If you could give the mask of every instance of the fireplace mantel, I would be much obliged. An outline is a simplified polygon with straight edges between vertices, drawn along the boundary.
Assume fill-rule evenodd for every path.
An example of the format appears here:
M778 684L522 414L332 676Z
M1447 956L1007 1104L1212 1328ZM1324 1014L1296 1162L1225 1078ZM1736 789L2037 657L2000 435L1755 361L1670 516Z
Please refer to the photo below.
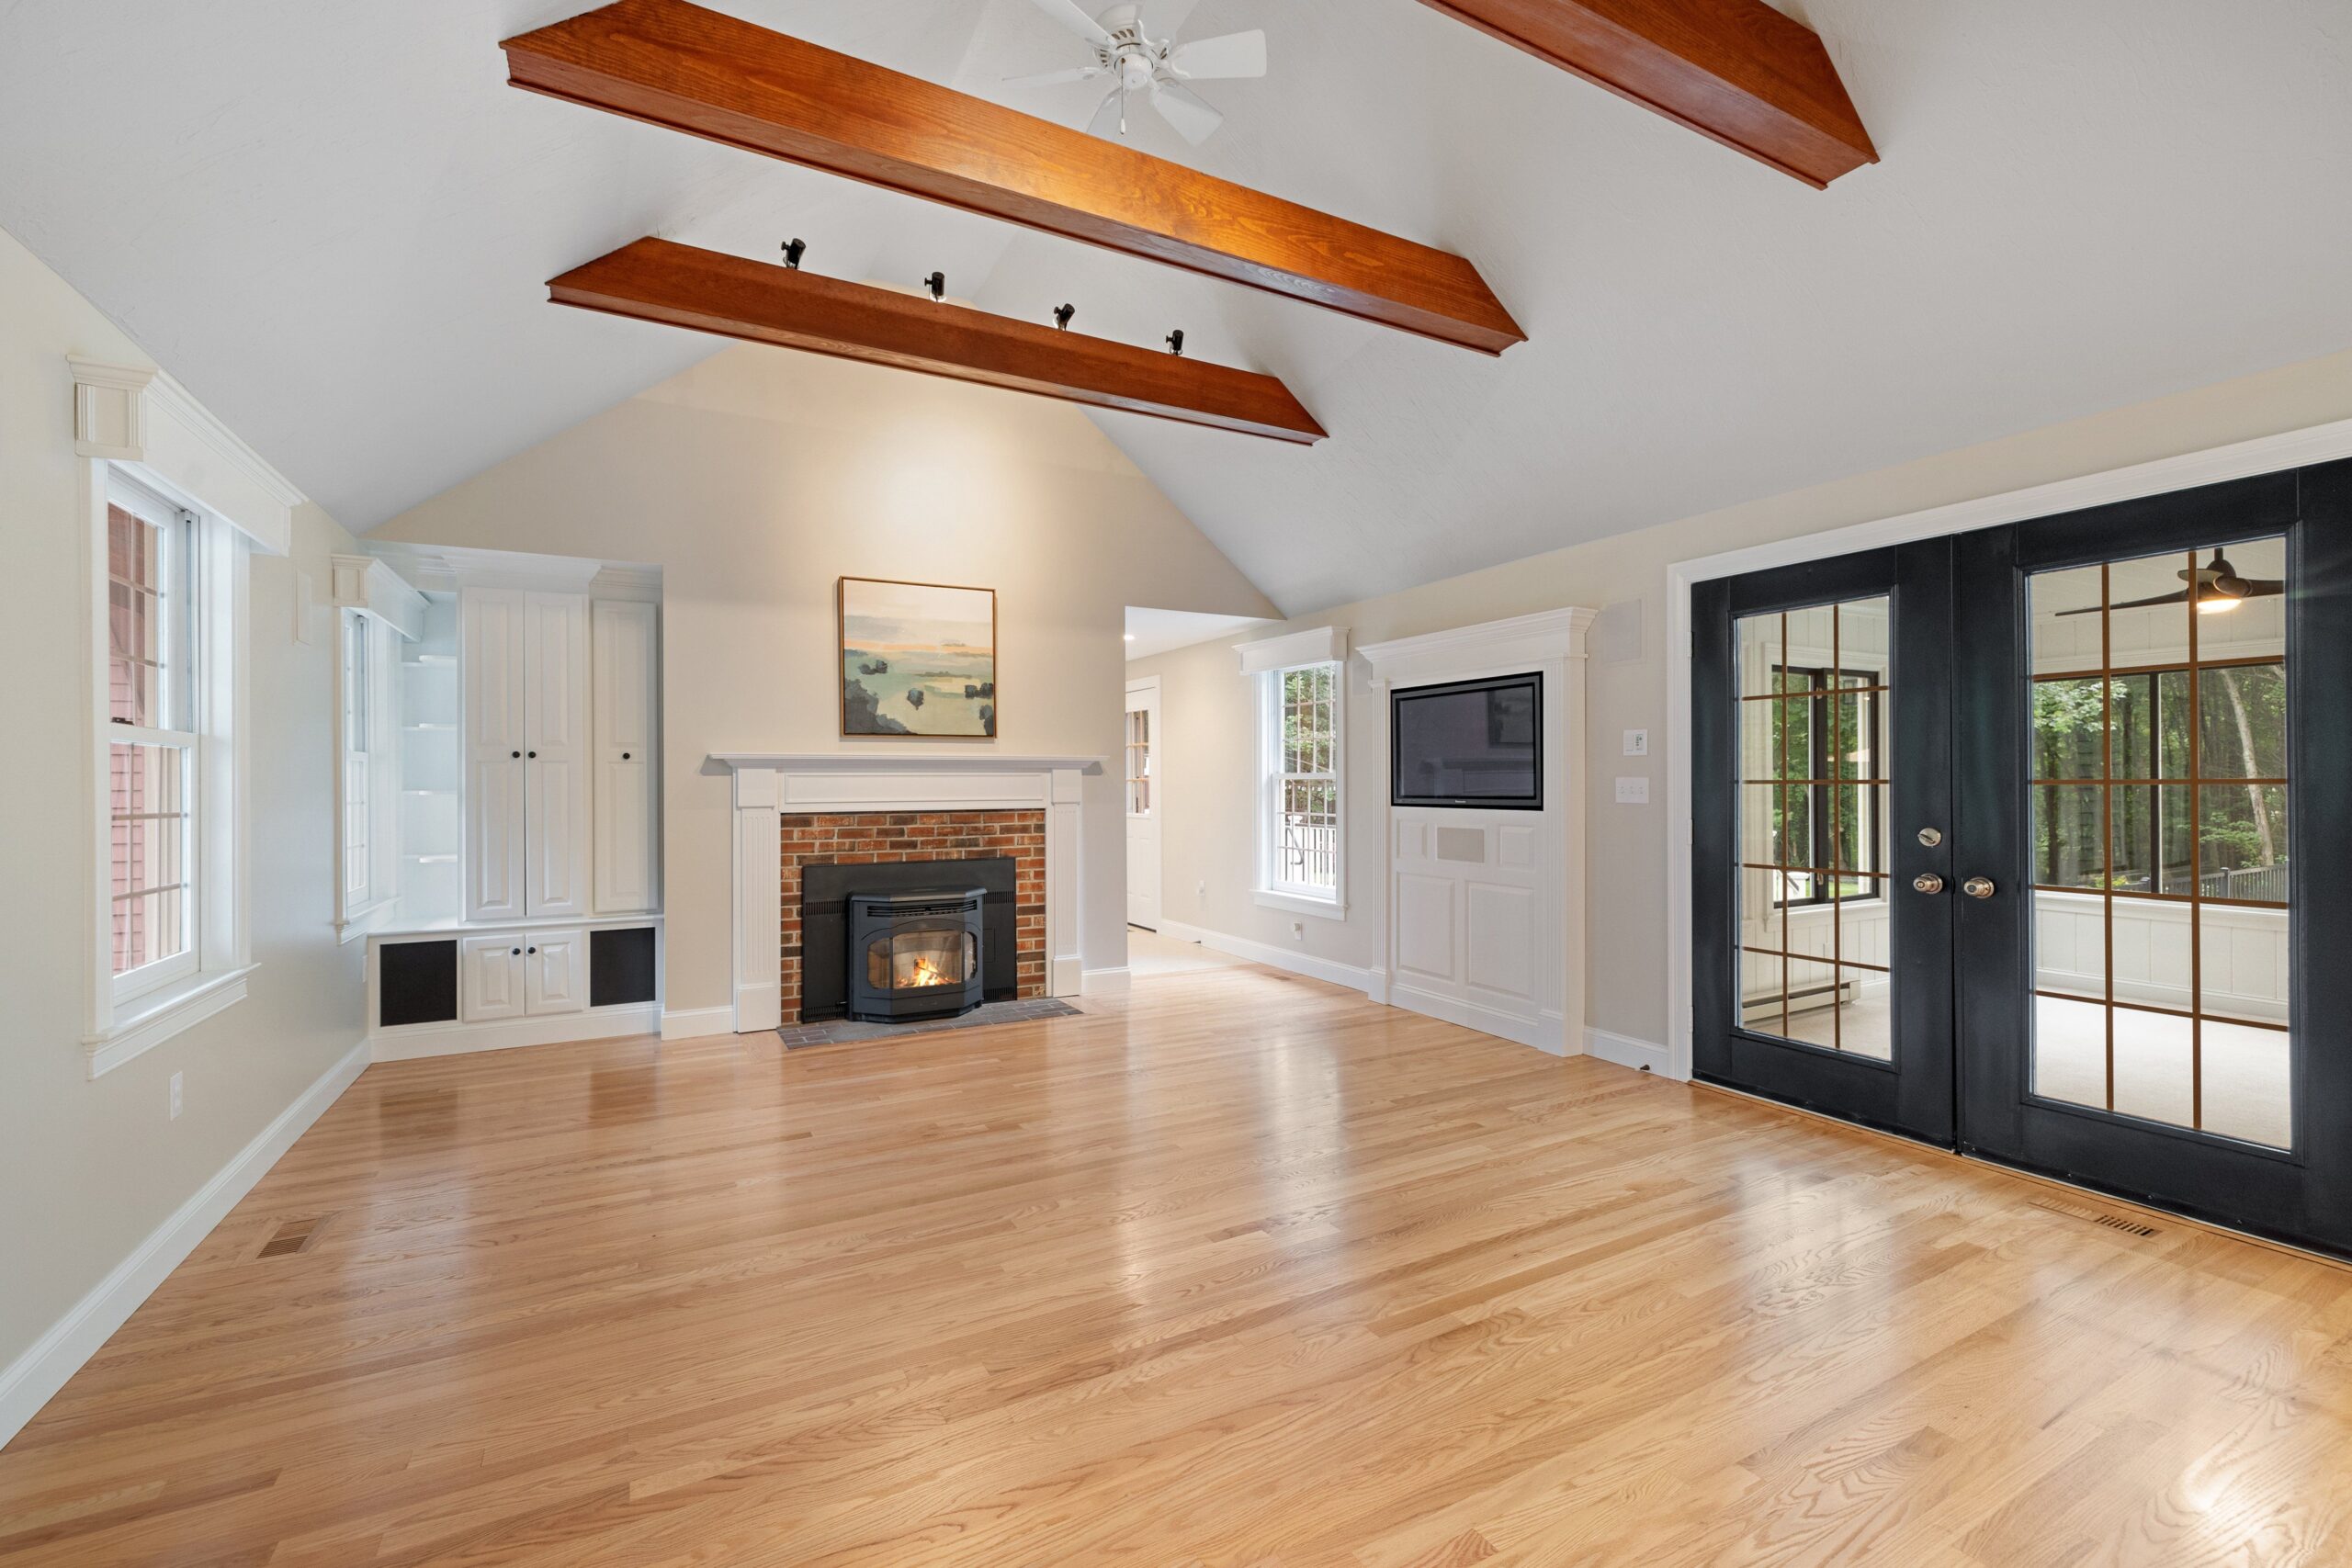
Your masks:
M776 1029L782 1021L779 970L781 819L785 815L1043 810L1046 820L1046 989L1051 997L1073 996L1080 991L1083 966L1079 949L1081 777L1104 764L1100 756L1024 756L946 750L919 752L876 750L811 754L750 752L713 753L707 761L732 775L734 844L733 947L735 1032Z

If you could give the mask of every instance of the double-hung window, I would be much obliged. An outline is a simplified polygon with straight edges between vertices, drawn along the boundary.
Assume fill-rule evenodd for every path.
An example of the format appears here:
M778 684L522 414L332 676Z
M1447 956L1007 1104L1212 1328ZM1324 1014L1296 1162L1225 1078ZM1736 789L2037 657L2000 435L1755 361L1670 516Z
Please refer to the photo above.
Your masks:
M1343 665L1329 660L1271 671L1259 677L1264 683L1264 880L1260 892L1280 905L1329 906L1334 912L1342 905L1342 750Z
M119 478L108 485L107 514L107 701L106 761L110 815L108 923L114 997L126 1000L192 973L198 966L200 857L198 822L203 694L198 521L150 493Z

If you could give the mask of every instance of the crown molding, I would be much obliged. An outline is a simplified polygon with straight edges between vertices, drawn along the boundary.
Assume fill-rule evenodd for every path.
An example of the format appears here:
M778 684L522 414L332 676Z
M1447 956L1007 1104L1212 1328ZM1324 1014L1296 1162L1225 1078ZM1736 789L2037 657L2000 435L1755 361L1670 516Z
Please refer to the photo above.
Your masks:
M1503 666L1585 657L1587 634L1598 612L1588 607L1569 607L1361 646L1359 651L1372 667L1372 687L1379 690L1400 681L1463 677Z
M384 560L369 555L336 554L331 557L332 602L339 607L358 609L386 621L401 637L414 642L423 637L425 604L422 594L408 583Z
M177 499L220 516L270 553L283 555L291 549L292 510L306 501L302 491L222 423L167 373L156 368L112 365L79 355L68 355L74 389L74 450L79 457L130 465Z
M1323 626L1233 645L1240 660L1241 673L1248 675L1312 664L1344 661L1348 658L1349 627Z

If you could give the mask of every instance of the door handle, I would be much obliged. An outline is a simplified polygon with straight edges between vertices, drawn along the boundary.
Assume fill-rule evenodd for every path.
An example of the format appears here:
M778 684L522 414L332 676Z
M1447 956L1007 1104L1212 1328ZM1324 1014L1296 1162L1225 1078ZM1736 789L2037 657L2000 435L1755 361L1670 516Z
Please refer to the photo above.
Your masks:
M1945 880L1939 874L1931 872L1920 874L1913 879L1913 887L1919 893L1930 895L1942 893L1946 886Z
M1994 882L1987 877L1976 876L1968 879L1962 886L1962 891L1970 897L1982 900L1991 898L1997 890Z

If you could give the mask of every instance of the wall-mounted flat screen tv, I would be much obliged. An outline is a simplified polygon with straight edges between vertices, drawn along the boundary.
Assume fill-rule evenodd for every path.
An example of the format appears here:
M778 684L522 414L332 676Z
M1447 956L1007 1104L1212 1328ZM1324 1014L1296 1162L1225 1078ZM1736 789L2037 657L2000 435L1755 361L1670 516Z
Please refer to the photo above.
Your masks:
M1391 700L1392 805L1403 807L1540 810L1543 806L1542 675L1531 673L1394 690Z

